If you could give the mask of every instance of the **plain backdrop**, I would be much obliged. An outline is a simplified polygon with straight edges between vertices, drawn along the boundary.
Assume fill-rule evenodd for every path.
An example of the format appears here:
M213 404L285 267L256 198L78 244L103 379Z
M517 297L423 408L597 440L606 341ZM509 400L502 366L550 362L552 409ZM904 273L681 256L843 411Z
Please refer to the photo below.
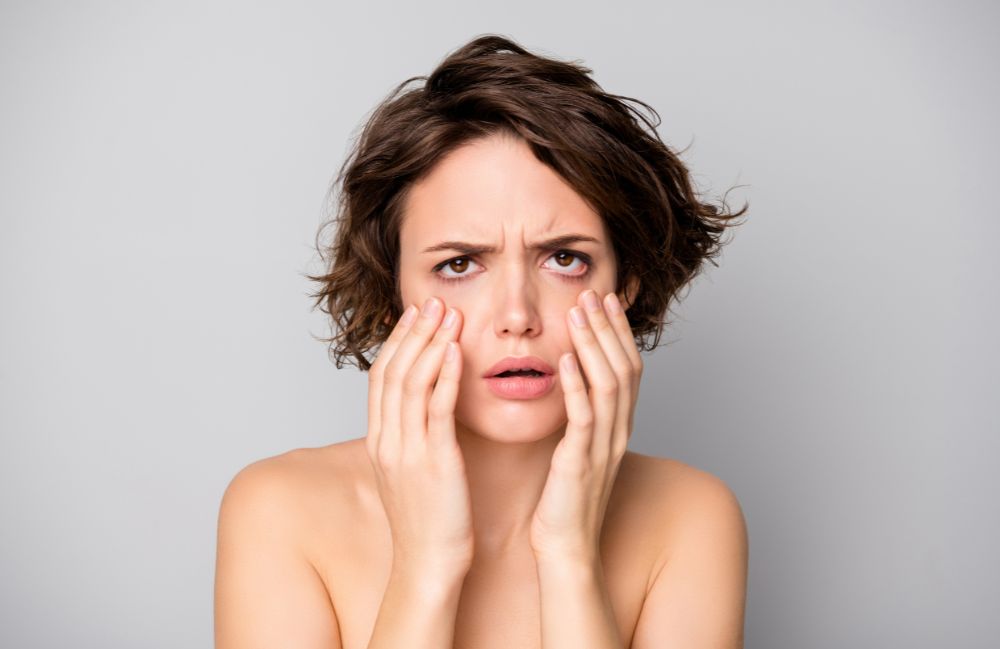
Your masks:
M824 2L404 3L157 1L31 2L0 4L0 647L210 647L217 511L227 482L247 463L295 448L319 446L365 435L366 376L350 366L338 372L315 337L330 333L322 313L312 310L306 273L320 270L312 240L324 219L327 188L368 112L400 81L430 71L446 54L480 33L502 33L541 53L585 63L605 90L645 100L661 113L660 135L683 156L708 197L740 184L727 199L751 208L718 262L692 284L660 349L648 356L631 449L682 460L725 479L742 503L750 534L747 648L986 647L1000 634L1000 484L997 397L1000 210L996 207L1000 101L1000 9L991 2Z

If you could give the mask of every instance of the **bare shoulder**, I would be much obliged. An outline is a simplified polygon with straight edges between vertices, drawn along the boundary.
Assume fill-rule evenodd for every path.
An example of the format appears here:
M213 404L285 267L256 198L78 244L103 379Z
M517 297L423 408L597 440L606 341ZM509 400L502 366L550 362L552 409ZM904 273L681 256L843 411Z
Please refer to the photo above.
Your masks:
M677 460L627 451L619 473L622 477L624 497L633 501L631 508L638 509L659 546L658 558L653 567L654 576L673 557L683 553L690 547L706 549L714 545L718 551L737 555L746 553L747 535L744 515L737 496L724 480L713 474Z
M296 474L305 478L328 474L330 468L348 468L357 457L358 452L364 452L363 443L365 438L358 438L319 447L303 447L290 450L252 462L242 469L236 476L246 473L259 474L287 473L289 478Z
M233 476L223 495L219 511L215 590L216 647L263 646L339 647L339 625L324 581L312 551L318 534L327 528L342 524L345 503L352 493L350 471L354 469L343 446L335 444L327 447L297 449L250 463Z
M689 516L698 512L710 511L718 515L735 515L740 508L736 495L724 480L708 472L674 459L642 454L628 451L622 461L621 473L627 476L627 481L638 486L645 497L655 497L661 510L670 516L674 523L681 521L676 517Z
M360 462L364 457L363 438L312 448L298 448L255 461L242 468L230 482L223 497L223 507L251 508L273 516L274 523L284 525L286 533L304 532L301 526L315 523L315 515L319 512L335 515L357 495L357 485L364 466Z
M676 460L633 453L628 465L642 481L649 515L656 523L659 557L651 572L648 591L633 643L634 649L644 649L666 645L695 646L742 647L748 554L747 530L742 508L733 490L718 476Z

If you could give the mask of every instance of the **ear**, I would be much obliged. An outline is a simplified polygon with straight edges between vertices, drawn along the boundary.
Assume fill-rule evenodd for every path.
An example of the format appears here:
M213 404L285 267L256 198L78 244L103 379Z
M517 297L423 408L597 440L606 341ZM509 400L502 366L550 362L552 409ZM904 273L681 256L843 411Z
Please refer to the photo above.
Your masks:
M640 283L637 277L630 275L625 278L623 290L617 294L619 301L622 305L624 310L628 310L631 306L638 295Z

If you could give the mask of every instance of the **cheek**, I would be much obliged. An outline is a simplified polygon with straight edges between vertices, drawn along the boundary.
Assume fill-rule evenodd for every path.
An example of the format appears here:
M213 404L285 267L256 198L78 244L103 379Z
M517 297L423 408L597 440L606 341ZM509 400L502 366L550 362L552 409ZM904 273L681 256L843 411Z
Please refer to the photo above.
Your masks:
M554 311L550 314L545 323L547 334L553 345L557 345L559 349L566 349L571 347L570 334L567 321L568 316L568 312L573 303L569 303L565 307Z

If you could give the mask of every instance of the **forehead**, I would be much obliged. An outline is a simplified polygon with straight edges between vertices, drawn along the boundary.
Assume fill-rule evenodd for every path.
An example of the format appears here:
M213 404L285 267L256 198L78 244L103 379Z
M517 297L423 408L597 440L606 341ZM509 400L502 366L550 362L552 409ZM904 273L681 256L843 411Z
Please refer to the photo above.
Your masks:
M404 208L400 236L403 249L434 243L443 236L504 245L506 237L513 243L534 241L547 235L558 235L568 232L592 236L607 245L606 229L602 219L578 193L555 171L538 160L525 142L510 136L495 135L465 144L442 158L422 180L411 187Z

